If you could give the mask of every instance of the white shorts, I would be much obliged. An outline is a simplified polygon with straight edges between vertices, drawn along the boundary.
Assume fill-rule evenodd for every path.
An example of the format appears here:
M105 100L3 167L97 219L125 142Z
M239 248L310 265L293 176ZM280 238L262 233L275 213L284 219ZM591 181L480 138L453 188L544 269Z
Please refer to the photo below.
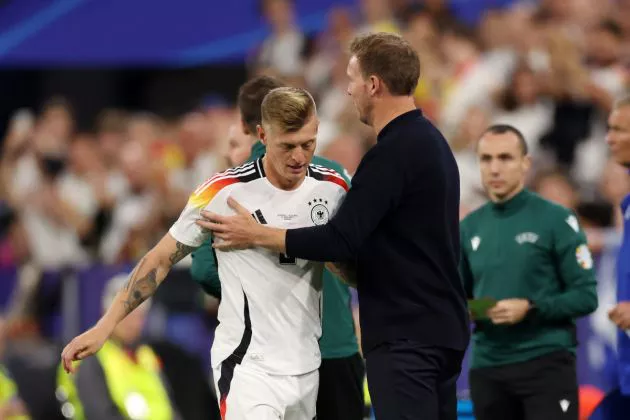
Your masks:
M271 375L254 367L237 364L228 359L213 369L215 385L219 399L221 416L222 420L312 420L316 418L316 404L319 381L319 374L318 370L302 375L293 376L285 375Z

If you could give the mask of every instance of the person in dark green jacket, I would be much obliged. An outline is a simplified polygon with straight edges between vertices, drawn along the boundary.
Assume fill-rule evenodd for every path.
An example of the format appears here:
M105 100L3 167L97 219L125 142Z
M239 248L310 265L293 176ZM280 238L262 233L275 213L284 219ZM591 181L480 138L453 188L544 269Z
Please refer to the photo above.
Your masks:
M598 304L592 258L582 229L574 213L568 209L546 200L525 188L526 175L530 165L526 142L518 130L505 124L488 128L476 146L483 183L491 201L469 215L460 223L461 249L460 270L468 296L474 299L469 305L475 324L469 381L476 420L533 419L578 419L578 390L575 359L576 343L575 319L593 312Z
M317 418L335 420L362 420L364 407L363 391L364 363L359 351L351 308L351 299L349 287L328 270L324 270L323 279L323 293L322 336L319 343L323 361L319 370L320 382L317 403ZM241 87L238 97L238 105L241 116L243 132L249 137L249 141L238 133L232 132L228 147L232 166L242 165L246 161L237 161L244 155L240 152L243 147L251 147L251 153L247 161L258 159L265 154L265 146L255 138L256 128L261 122L260 108L265 95L271 90L284 85L280 80L266 76L252 78ZM192 253L191 275L195 281L199 283L205 292L220 299L221 295L221 286L210 240ZM349 185L350 181L347 171L337 163L314 155L312 163L332 169L342 175Z

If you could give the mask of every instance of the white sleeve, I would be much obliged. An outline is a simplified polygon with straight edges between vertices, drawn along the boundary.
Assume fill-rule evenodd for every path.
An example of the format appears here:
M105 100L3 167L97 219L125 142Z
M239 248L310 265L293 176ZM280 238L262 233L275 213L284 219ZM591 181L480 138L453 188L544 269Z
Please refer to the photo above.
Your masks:
M178 219L168 231L175 240L185 245L193 247L200 247L211 235L211 233L203 229L195 223L201 216L201 211L205 210L217 212L218 203L217 198L219 190L217 183L212 178L200 186L191 194L185 207Z
M202 245L205 240L209 238L210 234L204 230L195 223L201 216L200 215L201 208L196 207L189 202L188 202L178 219L168 231L175 240L185 245L193 247L198 247Z

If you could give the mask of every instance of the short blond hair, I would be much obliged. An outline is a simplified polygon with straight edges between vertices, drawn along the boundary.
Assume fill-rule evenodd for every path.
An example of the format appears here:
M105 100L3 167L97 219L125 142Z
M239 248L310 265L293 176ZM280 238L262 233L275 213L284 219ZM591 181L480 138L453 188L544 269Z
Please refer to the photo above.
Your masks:
M261 106L262 125L269 125L278 128L284 133L289 133L299 131L310 119L316 112L316 106L313 98L307 90L301 88L289 87L280 87L272 90L266 95Z

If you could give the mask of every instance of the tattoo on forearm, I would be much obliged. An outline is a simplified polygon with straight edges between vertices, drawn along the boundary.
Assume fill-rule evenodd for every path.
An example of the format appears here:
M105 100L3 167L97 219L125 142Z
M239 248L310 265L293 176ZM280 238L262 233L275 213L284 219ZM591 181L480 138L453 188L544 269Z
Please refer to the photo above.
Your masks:
M139 277L146 259L142 259L135 268L131 274L124 288L126 295L123 302L126 315L134 310L147 299L154 294L159 285L157 277L158 268L153 268L141 277ZM170 264L173 265L177 263L192 251L194 247L187 246L177 241L176 249L169 257Z
M131 273L127 282L125 285L124 290L129 290L129 288L134 280L136 276L139 272L141 268L144 264L146 259L142 258Z
M195 249L194 247L188 246L183 244L177 241L176 246L176 251L171 254L169 258L171 265L174 265Z
M127 294L126 298L123 302L127 315L135 309L154 293L158 286L157 277L157 268L153 268L149 272L139 279L134 276L130 277L129 281L126 286Z

